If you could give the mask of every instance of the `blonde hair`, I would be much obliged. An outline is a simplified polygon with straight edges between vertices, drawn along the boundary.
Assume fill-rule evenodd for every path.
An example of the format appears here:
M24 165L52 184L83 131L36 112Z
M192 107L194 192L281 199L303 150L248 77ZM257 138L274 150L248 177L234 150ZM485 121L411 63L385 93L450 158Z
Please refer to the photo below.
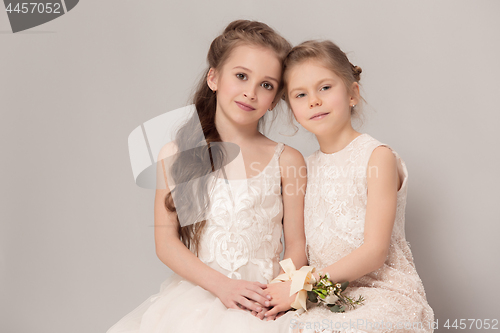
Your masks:
M329 69L341 78L345 85L348 91L352 93L352 85L354 82L359 83L362 70L359 66L354 66L348 59L345 53L334 43L328 40L323 41L311 40L302 43L294 47L287 56L284 62L284 72L283 77L285 94L283 96L289 107L290 105L287 94L288 74L290 69L299 64L312 59L320 61ZM351 116L359 116L360 105L356 105L356 107L351 109ZM364 99L360 95L360 101Z

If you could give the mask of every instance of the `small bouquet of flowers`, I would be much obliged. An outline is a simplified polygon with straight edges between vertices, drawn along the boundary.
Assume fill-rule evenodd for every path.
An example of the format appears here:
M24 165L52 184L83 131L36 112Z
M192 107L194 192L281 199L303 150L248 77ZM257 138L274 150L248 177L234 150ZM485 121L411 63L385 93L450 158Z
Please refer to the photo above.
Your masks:
M308 300L313 303L320 303L326 306L333 312L345 312L346 309L353 309L357 306L363 304L364 298L360 295L358 299L355 300L341 293L348 287L349 282L339 283L334 283L329 279L330 277L327 272L324 276L319 272L319 280L313 286L311 291L307 291Z
M332 312L345 312L346 309L352 309L359 305L363 304L364 299L361 295L356 301L342 294L349 284L348 282L340 283L334 283L328 279L330 278L328 273L323 276L320 272L318 282L313 275L315 268L310 266L303 266L298 271L290 258L289 258L279 262L285 273L278 276L269 283L275 283L287 281L291 281L290 296L296 294L296 298L290 306L302 313L307 310L306 301L323 304L329 308Z

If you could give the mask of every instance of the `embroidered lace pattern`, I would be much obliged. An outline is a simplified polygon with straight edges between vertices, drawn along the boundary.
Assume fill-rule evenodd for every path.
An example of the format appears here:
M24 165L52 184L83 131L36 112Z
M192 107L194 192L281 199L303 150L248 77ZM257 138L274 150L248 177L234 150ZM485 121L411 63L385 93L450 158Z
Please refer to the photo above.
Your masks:
M409 245L405 238L404 222L407 188L407 172L406 165L395 151L391 149L397 160L399 172L404 177L397 198L397 211L387 260L382 267L352 282L346 293L352 296L363 295L366 300L363 306L342 314L333 313L322 307L312 307L305 313L297 317L303 332L432 332L431 325L435 315L427 302L425 293L421 280L416 271ZM305 227L309 264L319 270L334 263L363 244L365 218L367 202L367 173L377 171L368 169L368 161L374 149L379 146L386 146L367 134L361 134L342 150L333 154L325 154L318 150L307 159L308 178L305 202ZM412 328L405 327L396 327L399 322L412 324ZM354 327L350 322L358 322ZM393 326L389 328L389 321Z
M279 166L279 157L284 148L284 143L278 143L271 161L257 176L248 179L228 180L216 178L211 198L207 222L200 240L200 248L198 256L203 262L231 278L253 280L257 280L263 283L270 281L279 271L279 256L283 248L281 243L283 208L281 189L281 178Z

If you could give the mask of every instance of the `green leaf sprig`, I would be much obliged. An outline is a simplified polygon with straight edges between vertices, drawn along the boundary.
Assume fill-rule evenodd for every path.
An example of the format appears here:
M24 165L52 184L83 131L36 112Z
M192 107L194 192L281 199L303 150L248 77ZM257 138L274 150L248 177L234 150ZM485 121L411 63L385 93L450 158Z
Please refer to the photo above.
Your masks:
M328 307L333 312L345 312L346 309L353 309L360 305L363 305L364 297L360 295L358 299L353 299L341 293L349 286L349 282L338 283L334 283L329 279L330 277L328 273L323 276L320 272L319 277L319 281L314 285L312 290L307 292L309 301L313 303L321 303Z

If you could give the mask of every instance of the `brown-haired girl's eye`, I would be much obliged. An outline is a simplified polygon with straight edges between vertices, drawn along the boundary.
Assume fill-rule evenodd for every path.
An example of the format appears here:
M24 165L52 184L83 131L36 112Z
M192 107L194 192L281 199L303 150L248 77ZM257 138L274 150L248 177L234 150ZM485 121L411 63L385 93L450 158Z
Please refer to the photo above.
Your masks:
M272 90L274 88L273 85L267 82L263 82L265 83L262 83L262 85L265 89L270 90Z
M242 80L246 80L247 78L247 76L246 75L242 73L238 73L237 75L236 73L236 77L237 77Z

